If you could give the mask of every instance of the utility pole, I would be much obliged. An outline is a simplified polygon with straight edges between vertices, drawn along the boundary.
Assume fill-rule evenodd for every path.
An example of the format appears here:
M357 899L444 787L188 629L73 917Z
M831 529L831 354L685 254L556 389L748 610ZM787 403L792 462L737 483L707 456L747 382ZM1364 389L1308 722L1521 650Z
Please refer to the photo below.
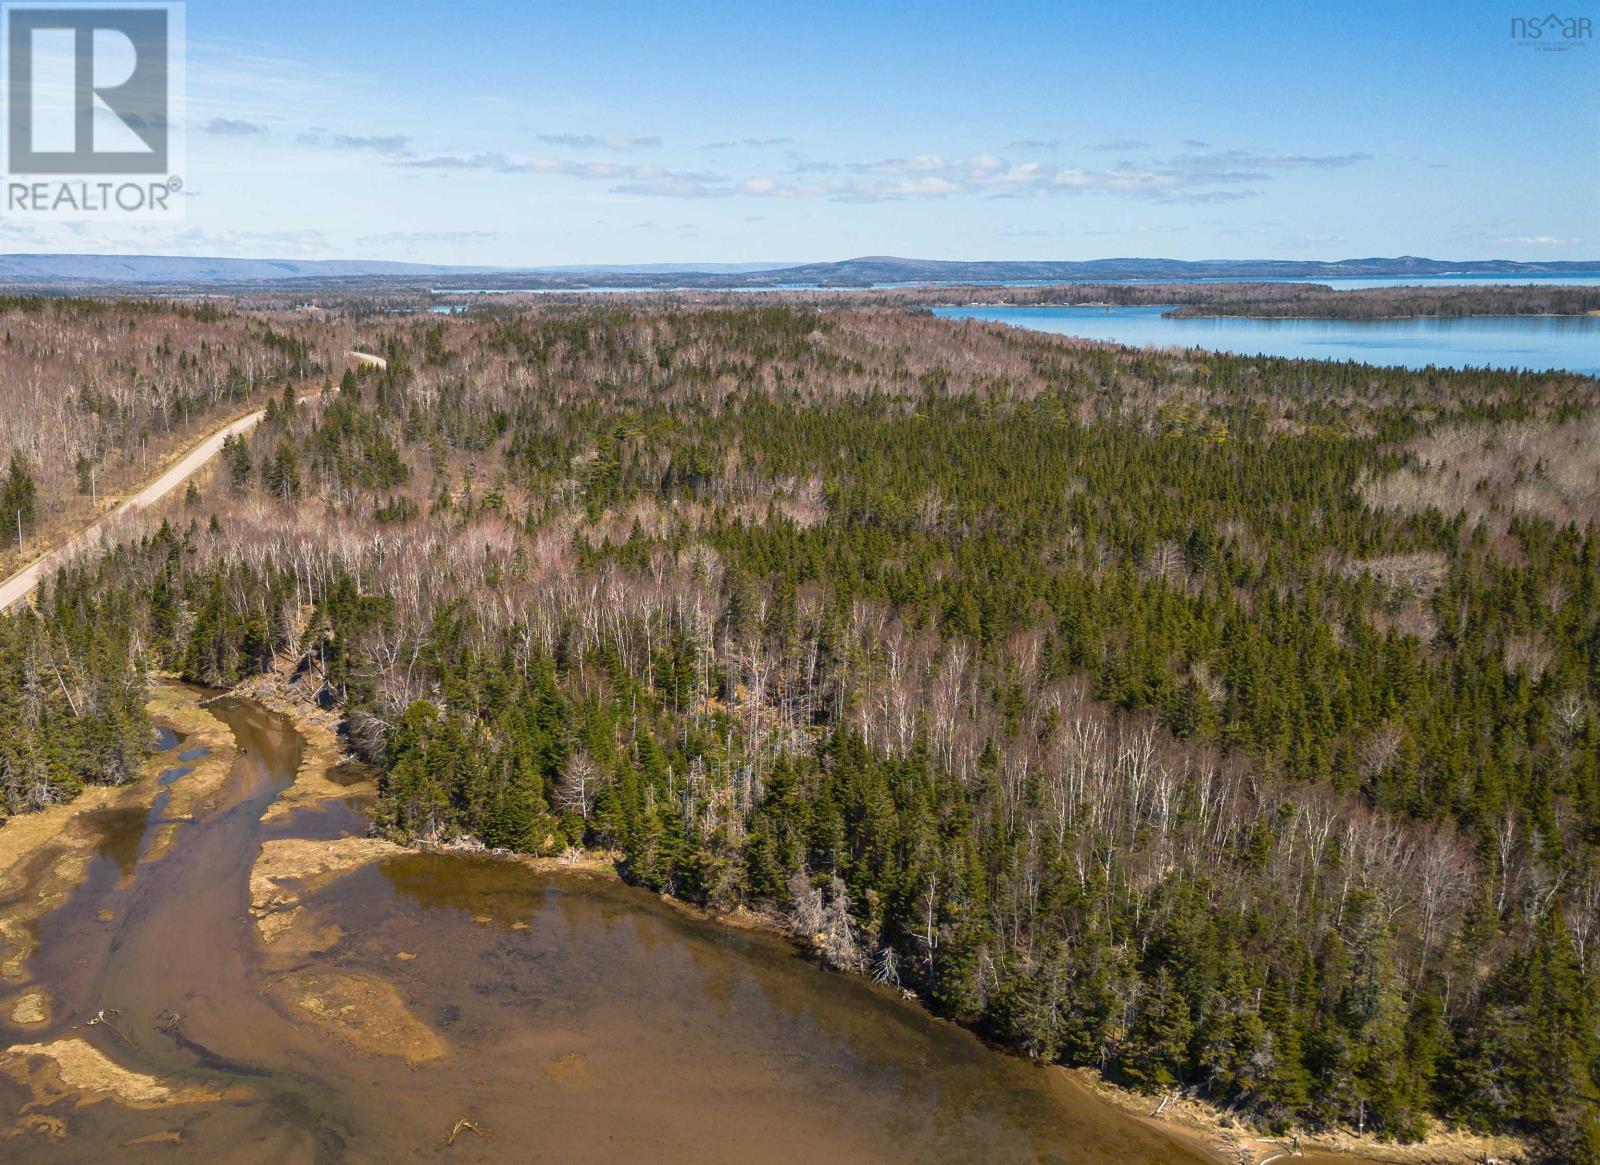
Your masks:
M16 513L17 523L17 541L19 554L23 553L23 537L22 510L19 508Z
M92 503L93 508L97 511L98 507L96 473L97 475L97 467L91 466L90 476L91 478Z

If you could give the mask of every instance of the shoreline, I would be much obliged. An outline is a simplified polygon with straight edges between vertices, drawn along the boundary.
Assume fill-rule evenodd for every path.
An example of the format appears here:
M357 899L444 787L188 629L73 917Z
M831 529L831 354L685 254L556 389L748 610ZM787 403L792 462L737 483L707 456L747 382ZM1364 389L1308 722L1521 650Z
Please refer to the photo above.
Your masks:
M1048 1070L1067 1074L1076 1084L1135 1119L1188 1141L1220 1160L1242 1165L1263 1165L1276 1160L1304 1160L1320 1165L1481 1165L1488 1160L1506 1165L1530 1160L1526 1145L1508 1136L1481 1136L1463 1131L1435 1129L1425 1140L1409 1143L1392 1142L1346 1130L1300 1131L1277 1136L1245 1126L1223 1109L1198 1098L1179 1094L1165 1100L1116 1085L1092 1068L1051 1065Z
M4 819L0 827L0 1012L9 1012L17 1001L11 992L32 985L49 1002L45 987L29 984L24 966L37 948L36 922L81 886L103 841L96 824L107 815L149 812L164 795L163 815L145 859L158 862L169 850L179 824L191 819L224 783L232 765L232 740L225 728L200 706L205 697L195 688L158 679L151 684L146 703L152 722L176 732L178 742L163 752L151 752L139 777L121 785L88 785L75 799ZM186 769L181 778L163 786L162 773ZM180 753L203 747L205 754L183 761Z
M1179 319L1244 319L1265 322L1327 322L1352 324L1402 322L1422 320L1456 321L1506 319L1565 319L1580 320L1593 318L1600 313L1592 310L1571 313L1547 312L1456 314L1423 313L1419 314L1374 316L1278 315L1262 315L1241 313L1197 312L1192 313L1175 310L1164 314L1164 318Z
M80 885L93 851L93 839L80 836L83 816L99 811L149 809L163 792L183 796L163 830L164 853L178 827L225 780L234 760L229 733L203 706L218 694L248 698L288 718L306 742L297 773L263 820L330 800L366 796L375 790L376 771L351 783L329 779L331 770L351 764L333 714L300 703L268 677L211 696L165 677L151 683L151 718L180 732L183 744L198 740L207 744L211 764L167 788L156 777L174 761L176 752L152 754L140 779L119 787L91 786L73 801L0 822L0 886L11 891L0 915L0 935L9 940L5 962L14 972L0 988L4 1013L45 987L27 981L22 968L32 953L32 924ZM1182 1095L1163 1100L1120 1086L1091 1068L1041 1063L1055 1086L1090 1096L1197 1153L1225 1165L1264 1165L1280 1159L1308 1160L1321 1165L1479 1165L1486 1160L1528 1161L1527 1149L1514 1139L1438 1130L1424 1140L1404 1145L1339 1131L1268 1137L1204 1100ZM259 944L281 957L304 953L294 936L304 898L317 888L371 864L410 852L486 857L519 865L535 873L629 884L615 851L589 850L570 856L546 857L462 846L401 846L370 836L348 836L327 841L269 840L257 852L250 871L249 910ZM697 921L770 936L806 957L811 947L778 917L744 907L719 912L663 893L652 894L669 909ZM993 1045L971 1026L933 1015L913 996L895 993L902 1003L941 1023L953 1023L977 1037L995 1054L1017 1057L1016 1051ZM317 936L302 938L317 946Z
M955 305L928 305L929 309L973 310L1054 308L1079 309L1097 308L1111 310L1126 308L1163 309L1161 319L1238 319L1265 322L1383 323L1425 320L1455 321L1501 319L1545 319L1582 320L1600 317L1600 310L1587 310L1580 312L1542 312L1457 314L1421 313L1376 316L1266 315L1238 312L1184 310L1186 305L1138 304L1118 304L1101 301L1020 304L1001 301L982 301Z
M1037 1067L1069 1089L1092 1096L1137 1121L1224 1165L1264 1165L1280 1159L1307 1160L1319 1165L1483 1165L1487 1160L1505 1165L1532 1160L1525 1146L1514 1138L1440 1130L1415 1143L1389 1142L1347 1131L1297 1131L1278 1138L1243 1124L1220 1107L1193 1096L1156 1097L1118 1084L1094 1068L1056 1063L1037 1063ZM755 930L784 941L800 956L814 954L809 945L773 916L739 906L729 912L713 911L662 893L655 896L670 908L693 919L746 931ZM952 1024L974 1035L995 1054L1024 1059L1017 1051L990 1042L975 1027L931 1013L917 996L893 992L901 1002L940 1022ZM860 972L835 972L866 980Z

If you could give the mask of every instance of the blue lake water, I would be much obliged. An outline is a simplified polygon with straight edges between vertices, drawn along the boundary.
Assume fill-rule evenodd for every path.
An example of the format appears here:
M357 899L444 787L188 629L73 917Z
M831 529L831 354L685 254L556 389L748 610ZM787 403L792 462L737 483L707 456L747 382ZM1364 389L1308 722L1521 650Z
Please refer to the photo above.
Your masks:
M1600 317L1477 317L1453 319L1428 318L1374 321L1324 320L1268 320L1229 318L1168 318L1163 307L992 307L933 308L940 317L998 322L1027 329L1105 341L1132 347L1196 347L1243 354L1326 360L1353 360L1377 365L1523 368L1543 371L1557 369L1600 375Z

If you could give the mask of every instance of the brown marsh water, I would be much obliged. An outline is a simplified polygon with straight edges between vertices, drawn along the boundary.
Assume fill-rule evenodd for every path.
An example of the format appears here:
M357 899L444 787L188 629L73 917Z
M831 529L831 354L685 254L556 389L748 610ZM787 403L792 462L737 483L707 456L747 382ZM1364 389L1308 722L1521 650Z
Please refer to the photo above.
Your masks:
M69 1135L0 1140L0 1158L12 1161L384 1162L454 1160L484 1162L1015 1161L1198 1165L1198 1152L1078 1090L1066 1077L989 1050L969 1034L856 979L829 974L796 957L784 943L683 916L648 893L600 879L541 874L510 862L443 855L409 855L355 871L305 898L307 915L338 940L287 971L381 977L443 1044L443 1055L418 1061L355 1049L281 1003L282 966L267 967L248 910L248 874L262 840L361 833L365 819L351 803L335 801L267 828L260 817L295 773L304 744L288 720L245 700L223 699L210 705L243 747L220 797L180 832L160 861L143 860L164 809L106 815L98 854L81 889L42 921L29 976L52 993L56 1018L34 1041L79 1034L124 1067L230 1096L210 1103L137 1112L113 1102L57 1106ZM0 1102L15 1113L29 1098L25 1089L0 1080ZM114 1024L83 1026L101 1008L115 1008ZM467 1116L483 1133L448 1135Z

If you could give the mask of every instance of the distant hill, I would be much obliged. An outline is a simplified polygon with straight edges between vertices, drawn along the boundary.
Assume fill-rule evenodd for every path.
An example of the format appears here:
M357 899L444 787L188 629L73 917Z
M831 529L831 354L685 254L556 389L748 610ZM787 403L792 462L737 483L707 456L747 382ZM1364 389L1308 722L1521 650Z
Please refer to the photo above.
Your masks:
M400 262L349 260L286 260L144 255L45 254L0 254L0 284L15 286L57 286L63 284L202 284L249 282L253 283L308 279L412 278L437 274L462 274L492 270L488 268L451 267Z
M1081 261L948 261L876 256L839 261L740 271L716 270L683 265L658 270L605 268L502 271L495 274L495 287L536 289L625 287L698 289L811 287L847 289L897 284L971 284L1095 282L1139 280L1167 282L1260 279L1293 280L1338 277L1418 277L1456 275L1519 276L1600 273L1600 261L1530 263L1507 260L1438 260L1408 256L1327 261L1279 260L1182 260L1126 257ZM469 286L460 278L445 274L434 281L441 288Z
M681 262L677 263L609 264L587 264L540 267L532 269L539 272L568 273L665 274L716 274L762 272L796 267L801 265L791 261L787 262L708 263Z
M855 286L900 282L931 282L1092 281L1142 279L1170 281L1214 279L1441 276L1446 275L1526 275L1600 272L1600 261L1529 263L1504 260L1450 261L1404 256L1396 258L1365 258L1334 261L1273 260L1183 260L1126 257L1081 261L947 261L884 257L866 257L837 262L812 264L752 274L747 283L815 283L825 286Z
M949 261L880 256L799 265L694 263L536 267L457 266L368 260L288 260L146 255L0 254L0 286L23 290L148 286L152 287L263 286L310 283L456 287L490 286L510 289L655 288L806 287L845 288L904 283L1082 282L1132 280L1296 279L1465 275L1556 275L1600 272L1600 261L1531 263L1506 260L1437 260L1410 256L1329 261L1271 260L1182 260L1126 257L1079 261Z

